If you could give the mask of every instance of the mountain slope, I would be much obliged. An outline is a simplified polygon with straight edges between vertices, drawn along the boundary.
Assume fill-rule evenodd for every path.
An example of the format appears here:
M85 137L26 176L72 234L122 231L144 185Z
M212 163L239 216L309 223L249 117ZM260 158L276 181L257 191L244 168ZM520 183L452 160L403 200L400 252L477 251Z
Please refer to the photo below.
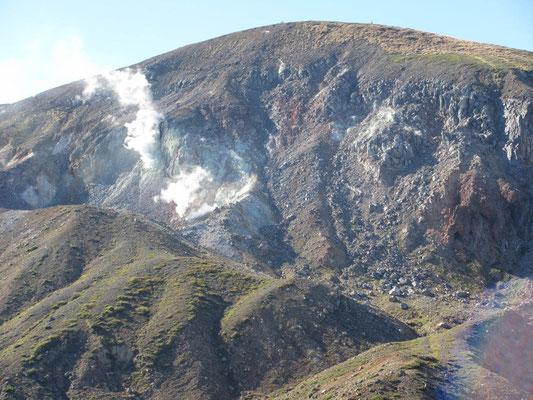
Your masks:
M507 310L492 312L474 321L440 333L405 342L380 345L304 380L297 385L284 388L271 394L268 398L286 400L306 398L321 399L392 399L396 398L425 399L528 399L533 393L527 365L531 364L533 352L527 344L531 341L532 293L532 282L522 281L507 287L506 292L516 292Z
M533 53L463 41L422 32L384 26L305 21L258 28L187 46L127 68L66 85L14 104L0 106L0 208L0 352L0 398L253 398L308 395L327 397L337 392L348 397L356 388L363 396L425 397L445 393L461 398L476 379L467 373L474 369L517 397L529 392L529 380L517 380L495 365L459 358L466 368L456 371L423 343L448 341L476 354L477 326L499 327L494 311L508 306L505 289L532 274L533 213ZM528 313L511 313L517 326L527 326ZM479 398L490 398L494 387L476 388ZM390 368L415 363L422 368L404 368L407 378ZM414 338L417 334L428 337L381 347L375 345ZM357 364L368 356L376 359L366 366ZM370 351L344 364L338 364L366 350ZM331 386L316 389L317 380Z
M134 214L79 206L29 211L4 211L0 214L3 249L1 263L2 322L0 326L0 398L128 398L136 393L143 398L232 399L245 390L267 391L345 359L378 343L412 338L416 335L410 328L378 311L360 304L323 285L299 280L279 280L267 275L258 275L188 245L171 231Z
M358 270L385 263L391 265L420 263L419 258L439 256L438 268L468 276L459 265L470 264L478 277L490 282L489 266L504 272L514 269L531 238L531 182L527 173L531 167L532 53L452 39L414 31L371 25L308 22L278 25L250 30L191 45L138 64L130 70L67 85L4 108L0 114L1 182L0 204L9 208L32 208L58 204L83 203L138 211L182 231L190 240L238 260L280 267L287 262L293 272L309 264L313 269L339 272L352 265Z

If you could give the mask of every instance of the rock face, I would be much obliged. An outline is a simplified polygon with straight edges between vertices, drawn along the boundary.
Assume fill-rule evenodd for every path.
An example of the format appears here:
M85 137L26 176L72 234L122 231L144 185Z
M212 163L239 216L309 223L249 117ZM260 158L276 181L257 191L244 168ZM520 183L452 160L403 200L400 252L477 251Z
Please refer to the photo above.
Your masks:
M0 109L0 207L29 209L59 204L86 204L137 211L173 227L196 243L243 262L301 273L306 269L339 273L351 266L359 270L387 266L420 265L431 259L449 269L512 270L532 240L533 150L533 58L531 53L467 42L409 30L372 25L329 23L291 23L250 30L188 46L143 62L128 69L58 88Z

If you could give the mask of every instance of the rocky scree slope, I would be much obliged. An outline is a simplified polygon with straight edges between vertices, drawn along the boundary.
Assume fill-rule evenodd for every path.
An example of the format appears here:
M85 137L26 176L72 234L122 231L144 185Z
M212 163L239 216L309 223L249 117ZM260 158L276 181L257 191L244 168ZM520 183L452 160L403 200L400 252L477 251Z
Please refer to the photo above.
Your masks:
M515 271L532 235L532 53L475 43L410 30L374 25L307 22L276 25L236 33L175 50L111 75L58 88L0 109L0 206L23 210L59 204L87 204L137 211L177 229L195 243L261 269L268 266L289 275L348 275L381 268L410 269L414 266L460 276L462 283L497 280L503 273Z
M351 357L377 344L417 337L411 328L375 309L358 303L327 286L306 280L280 280L266 274L258 274L234 263L193 247L170 230L135 214L82 206L62 206L30 211L0 210L0 316L0 399L117 399L122 398L185 399L234 399L248 392L264 394Z

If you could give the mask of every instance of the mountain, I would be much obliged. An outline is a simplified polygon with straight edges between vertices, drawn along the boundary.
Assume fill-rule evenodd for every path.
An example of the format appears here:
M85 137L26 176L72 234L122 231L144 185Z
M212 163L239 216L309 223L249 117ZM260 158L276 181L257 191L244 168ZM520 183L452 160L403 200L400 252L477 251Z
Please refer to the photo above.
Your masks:
M532 341L533 335L530 328L533 288L530 283L518 290L524 298L497 315L475 322L469 322L451 330L416 339L412 341L380 345L304 380L298 384L278 391L271 397L277 400L287 400L307 398L333 399L351 399L355 398L386 399L402 398L409 399L526 399L531 397L532 385L528 367L533 359L533 352L528 344Z
M0 199L2 230L0 265L0 332L3 369L1 398L120 398L247 398L283 395L281 389L298 399L297 384L324 377L329 366L352 374L364 357L385 357L408 366L412 356L425 366L395 378L379 366L371 374L382 382L360 396L438 396L453 391L447 384L451 361L415 343L447 341L468 348L478 323L505 318L499 309L512 306L527 310L528 298L511 291L526 282L532 273L533 197L533 53L388 26L321 22L302 22L261 27L187 46L126 68L54 89L14 104L0 106ZM495 371L517 397L531 392L531 386ZM377 345L416 337L424 336L411 344ZM397 393L389 383L392 378L406 381ZM326 388L305 394L325 398L331 394ZM458 336L445 330L456 325L466 333Z
M320 370L380 343L415 338L416 334L410 327L366 305L361 304L322 284L298 279L285 280L255 273L187 244L174 232L134 214L81 206L63 206L31 211L5 210L0 214L2 238L0 324L2 398L50 398L54 399L121 398L195 398L231 399L241 392L253 390L267 392L276 386Z

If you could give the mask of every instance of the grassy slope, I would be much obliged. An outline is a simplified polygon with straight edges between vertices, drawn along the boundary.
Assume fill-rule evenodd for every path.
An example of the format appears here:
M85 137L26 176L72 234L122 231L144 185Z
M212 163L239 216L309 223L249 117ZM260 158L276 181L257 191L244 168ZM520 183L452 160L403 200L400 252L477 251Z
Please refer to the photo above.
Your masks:
M134 393L150 398L234 398L242 391L268 392L343 360L378 343L413 338L414 334L408 327L375 310L362 306L322 285L306 281L286 281L237 269L229 262L187 245L171 231L134 214L79 206L67 206L31 211L3 211L0 215L2 221L1 264L2 322L0 326L0 398L126 398Z
M396 60L422 57L435 62L461 63L482 65L486 69L518 68L529 71L533 69L533 53L499 46L468 41L410 29L370 24L353 24L333 22L297 22L262 27L239 32L181 48L149 60L148 64L194 52L195 57L205 58L206 63L211 59L223 60L240 56L261 57L278 61L277 57L288 57L288 60L297 60L312 55L320 54L323 50L334 51L341 47L345 50L356 49L362 44L378 47ZM255 53L259 46L262 50L262 56Z
M301 25L296 28L298 34L309 39L311 46L322 46L326 44L343 43L360 40L377 45L387 53L394 56L396 60L412 57L427 57L430 61L475 64L482 64L486 67L499 68L517 68L527 70L533 70L533 54L529 52L492 45L473 42L453 38L415 30L379 25L367 24L317 23L308 22Z
M495 313L480 321L468 323L440 333L401 343L389 343L378 346L306 379L295 386L289 386L271 393L268 398L274 400L288 400L305 398L320 399L346 399L391 400L396 398L425 399L443 398L448 399L464 399L529 398L533 391L526 367L533 357L531 346L520 344L531 343L532 333L527 321L531 316L532 306L530 301L510 310Z
M425 337L416 340L402 343L391 343L376 347L344 362L308 378L294 387L288 387L272 393L269 398L279 400L285 400L305 398L328 399L385 399L402 398L417 399L434 398L435 389L440 377L442 369L432 347L435 337Z

